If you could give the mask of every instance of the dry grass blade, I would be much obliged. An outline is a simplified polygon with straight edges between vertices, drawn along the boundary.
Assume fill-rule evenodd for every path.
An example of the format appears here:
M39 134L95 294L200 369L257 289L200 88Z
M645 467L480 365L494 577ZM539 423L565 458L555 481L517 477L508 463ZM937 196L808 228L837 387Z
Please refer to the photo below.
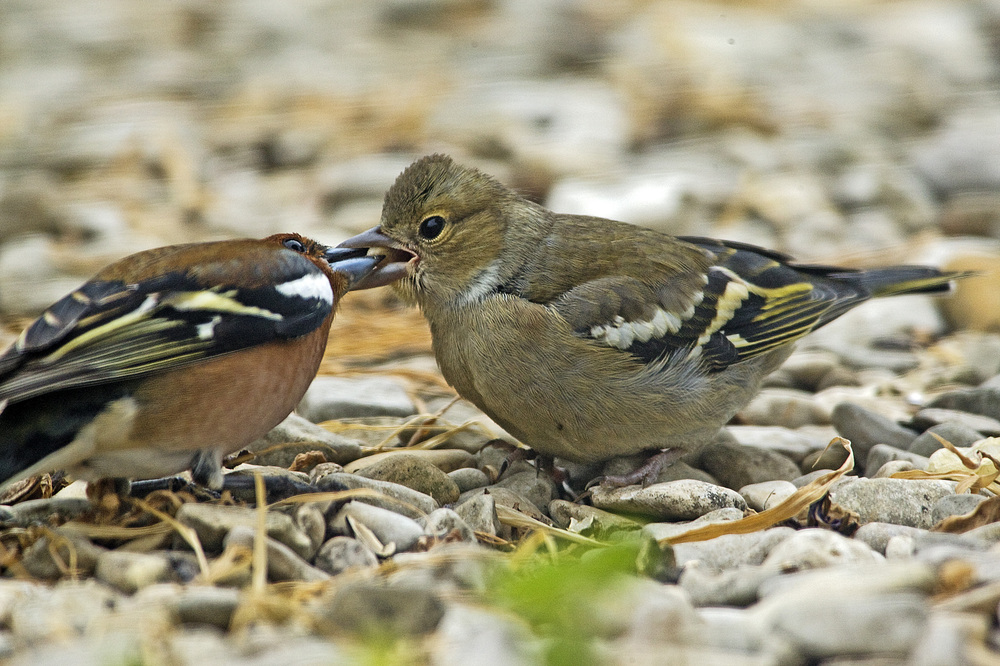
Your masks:
M542 533L559 537L572 542L601 548L607 544L564 529L551 526L505 506L497 504L496 509L498 518L501 523L515 528L536 530Z
M209 572L208 562L196 531L192 528L182 524L173 517L157 509L144 500L133 498L131 501L144 510L150 513L168 525L179 534L195 553L202 577L207 577Z
M962 533L978 527L1000 521L1000 496L994 496L980 503L974 510L967 514L947 517L932 527L930 531L952 533Z
M279 501L270 506L279 506L285 504L298 504L315 502L338 501L360 497L370 497L391 502L425 516L424 511L418 507L405 501L379 492L369 488L357 488L340 491L336 491L296 495Z
M146 526L136 527L131 527L70 521L62 526L62 530L67 530L90 539L109 540L130 540L145 537L162 535L173 530L173 526L165 521Z
M802 487L778 505L762 512L736 521L709 525L688 531L676 536L661 539L658 543L668 545L707 540L729 534L746 534L762 530L794 517L815 502L823 498L835 482L854 467L854 456L849 440L837 437L831 443L839 442L848 452L848 457L840 468L823 475Z
M962 453L950 442L936 433L930 432L931 435L946 449L956 455L964 466L972 470L976 470L981 463L973 460Z
M263 594L266 586L267 578L267 513L266 496L263 476L258 472L254 472L254 483L257 507L256 512L257 522L253 545L252 572L252 591L258 595Z

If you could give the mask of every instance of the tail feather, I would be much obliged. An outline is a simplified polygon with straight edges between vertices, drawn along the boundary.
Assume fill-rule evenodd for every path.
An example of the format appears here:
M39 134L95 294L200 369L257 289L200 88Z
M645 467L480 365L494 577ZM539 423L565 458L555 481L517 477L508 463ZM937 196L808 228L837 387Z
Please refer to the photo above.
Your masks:
M913 293L943 293L952 290L955 280L969 275L968 273L952 272L945 272L925 266L898 266L881 269L873 269L856 272L834 273L828 277L858 283L874 297L879 297Z

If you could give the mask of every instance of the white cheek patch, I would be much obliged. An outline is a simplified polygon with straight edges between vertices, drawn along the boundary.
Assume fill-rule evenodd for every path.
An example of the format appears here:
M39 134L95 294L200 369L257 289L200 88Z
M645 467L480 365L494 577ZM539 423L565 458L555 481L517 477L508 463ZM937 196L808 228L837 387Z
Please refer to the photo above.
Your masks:
M332 306L334 299L333 290L329 280L326 276L320 273L310 273L296 279L275 285L275 290L284 296L297 297L308 300L320 300Z

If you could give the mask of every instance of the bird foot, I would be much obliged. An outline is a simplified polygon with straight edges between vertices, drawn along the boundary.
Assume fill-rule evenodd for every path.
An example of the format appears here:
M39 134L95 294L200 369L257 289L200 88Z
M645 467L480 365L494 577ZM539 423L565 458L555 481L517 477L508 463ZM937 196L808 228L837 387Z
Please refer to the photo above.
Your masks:
M683 449L665 449L648 458L643 464L627 474L617 475L607 475L595 478L587 484L587 490L598 484L605 488L617 488L640 484L645 487L655 482L660 472L665 468L680 458L684 453Z

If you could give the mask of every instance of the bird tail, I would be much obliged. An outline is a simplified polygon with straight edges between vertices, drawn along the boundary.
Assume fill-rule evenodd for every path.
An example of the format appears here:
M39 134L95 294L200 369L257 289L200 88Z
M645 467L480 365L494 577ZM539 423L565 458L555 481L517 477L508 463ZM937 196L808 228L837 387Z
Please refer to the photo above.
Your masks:
M933 268L921 266L897 266L888 268L868 270L829 276L835 278L839 277L859 284L874 297L879 297L913 293L943 293L952 290L955 280L971 275L971 273L941 271Z

